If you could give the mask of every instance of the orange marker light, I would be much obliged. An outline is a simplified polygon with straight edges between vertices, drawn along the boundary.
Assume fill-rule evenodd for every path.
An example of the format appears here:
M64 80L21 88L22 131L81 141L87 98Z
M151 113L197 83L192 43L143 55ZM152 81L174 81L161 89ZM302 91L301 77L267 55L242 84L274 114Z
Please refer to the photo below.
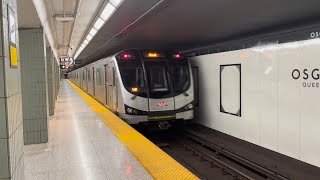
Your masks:
M151 57L159 57L159 54L157 53L148 53L148 55L146 56Z
M132 90L130 91L134 92L138 92L138 88L136 87L134 87L130 89Z

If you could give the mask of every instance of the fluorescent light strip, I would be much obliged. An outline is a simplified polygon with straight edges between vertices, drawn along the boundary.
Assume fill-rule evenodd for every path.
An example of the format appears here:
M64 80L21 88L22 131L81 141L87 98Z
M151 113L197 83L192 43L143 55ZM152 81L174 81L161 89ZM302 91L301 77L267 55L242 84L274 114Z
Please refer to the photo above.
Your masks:
M105 21L107 21L112 14L114 12L115 8L112 4L108 3L102 12L100 16L100 18L104 20Z
M111 16L116 9L116 7L120 6L123 0L109 0L109 1L102 12L101 12L100 16L96 21L93 26L90 30L86 37L86 38L82 43L78 49L75 55L74 54L74 59L76 59L88 44L101 28L104 24Z
M109 0L109 1L112 5L116 7L120 4L121 0Z
M88 41L91 41L93 37L93 35L92 37L89 33L86 38Z
M98 18L93 27L98 30L100 30L100 29L103 25L105 21L103 19L99 18Z
M95 36L95 35L97 32L98 31L94 28L92 28L89 33L91 36Z

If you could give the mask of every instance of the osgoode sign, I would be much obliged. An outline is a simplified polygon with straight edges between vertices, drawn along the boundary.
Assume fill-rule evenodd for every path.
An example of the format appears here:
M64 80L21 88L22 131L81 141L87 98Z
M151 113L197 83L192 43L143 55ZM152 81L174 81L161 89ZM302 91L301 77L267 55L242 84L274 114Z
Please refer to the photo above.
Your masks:
M310 88L320 88L320 84L319 82L320 76L320 72L318 68L310 70L308 69L303 69L303 71L301 71L298 69L294 69L292 72L292 78L296 80L300 79L301 78L305 80L302 84L303 87Z

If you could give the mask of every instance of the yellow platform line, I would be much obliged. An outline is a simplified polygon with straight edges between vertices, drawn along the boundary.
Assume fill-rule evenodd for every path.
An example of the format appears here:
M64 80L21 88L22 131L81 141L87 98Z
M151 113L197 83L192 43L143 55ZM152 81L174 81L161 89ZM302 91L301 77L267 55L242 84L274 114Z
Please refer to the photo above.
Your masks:
M200 179L192 173L179 163L142 135L105 107L69 80L68 81L71 85L83 98L89 105L92 109L104 122L113 132L117 137L128 149L136 158L141 164L149 173L154 179Z

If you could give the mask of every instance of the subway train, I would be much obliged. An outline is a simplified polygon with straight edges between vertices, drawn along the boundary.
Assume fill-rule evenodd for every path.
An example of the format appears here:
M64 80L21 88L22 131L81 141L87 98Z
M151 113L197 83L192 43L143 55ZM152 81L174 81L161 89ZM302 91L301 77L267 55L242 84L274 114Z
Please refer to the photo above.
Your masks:
M129 124L135 125L140 124L152 124L156 123L160 127L165 127L170 126L171 121L189 122L194 116L194 89L191 66L188 60L180 54L162 52L158 51L148 51L131 49L122 51L114 55L102 59L75 70L68 73L68 79L74 83Z

